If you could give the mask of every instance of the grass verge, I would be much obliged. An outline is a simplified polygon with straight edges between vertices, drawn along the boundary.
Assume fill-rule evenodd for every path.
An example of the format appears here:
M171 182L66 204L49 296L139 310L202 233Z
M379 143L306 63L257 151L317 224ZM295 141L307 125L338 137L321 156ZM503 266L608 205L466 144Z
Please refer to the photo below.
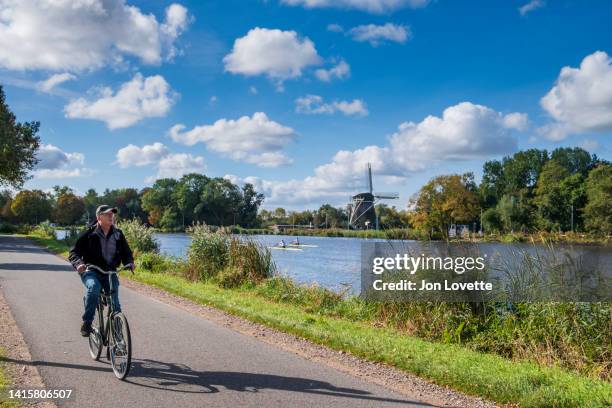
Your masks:
M17 408L21 405L17 401L13 401L9 400L7 395L5 394L7 389L11 387L12 383L11 379L8 375L4 369L4 363L0 363L0 407L5 408ZM4 356L4 351L0 346L0 358Z
M191 282L174 275L139 271L132 279L167 291L199 303L208 305L285 332L294 334L334 349L348 351L355 355L374 361L380 361L430 380L438 384L451 387L469 394L481 396L500 403L517 404L523 407L603 407L612 405L612 383L584 377L557 367L544 367L528 361L512 361L496 355L478 352L457 345L428 342L390 328L373 327L365 323L308 312L296 305L275 302L262 297L252 288L223 289L213 283L203 282ZM65 243L39 237L28 237L65 257L68 248Z

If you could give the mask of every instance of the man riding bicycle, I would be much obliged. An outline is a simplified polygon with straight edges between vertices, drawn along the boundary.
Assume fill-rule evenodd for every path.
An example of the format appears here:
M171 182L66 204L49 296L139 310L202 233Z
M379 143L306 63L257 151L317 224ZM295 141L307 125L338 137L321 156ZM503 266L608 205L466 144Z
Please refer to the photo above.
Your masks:
M122 231L114 226L114 219L117 209L108 205L100 205L96 211L97 222L80 234L70 251L69 260L78 273L86 289L85 294L85 310L82 316L81 336L88 337L92 330L92 325L98 302L99 294L102 287L107 294L109 290L108 276L86 267L87 264L93 264L106 271L115 270L120 264L129 265L132 271L134 270L133 257L132 252ZM118 292L119 282L117 275L113 274L111 278L113 282L114 291L111 295L117 312L121 311Z

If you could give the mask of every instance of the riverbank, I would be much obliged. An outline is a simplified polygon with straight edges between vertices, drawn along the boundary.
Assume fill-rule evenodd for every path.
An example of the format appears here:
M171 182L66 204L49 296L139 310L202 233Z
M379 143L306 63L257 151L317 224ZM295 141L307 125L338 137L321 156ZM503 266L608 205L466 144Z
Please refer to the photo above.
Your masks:
M383 230L353 230L336 228L322 229L308 229L300 228L275 231L269 228L244 228L233 226L229 226L224 228L234 234L254 235L279 235L352 238L409 240L420 241L442 241L441 237L431 237L421 234L414 230L405 228L399 228ZM448 242L497 243L534 243L601 244L612 244L612 236L598 235L580 232L553 232L539 231L528 233L517 232L507 233L494 233L481 235L475 234L470 236L450 238ZM37 226L8 224L0 222L0 233L11 233L28 234L34 230ZM161 229L152 227L153 232L164 233L184 233L186 229L182 228L170 230ZM64 227L54 227L54 229L77 231L84 226L66 226Z
M178 274L180 267L158 255L149 257L147 268L141 262L137 273L131 278L203 304L209 305L280 330L306 338L316 343L374 361L380 361L428 379L436 383L502 403L517 403L521 406L604 406L612 402L612 385L607 381L597 379L606 365L593 365L582 374L562 368L555 361L529 361L531 356L525 348L523 356L515 355L511 359L481 351L487 344L473 345L452 344L453 338L466 336L476 323L461 317L467 310L438 309L438 317L465 321L461 329L447 333L447 341L428 341L409 334L411 319L417 319L417 310L398 310L389 305L385 308L361 302L356 298L344 299L337 294L318 288L299 287L287 279L277 278L267 279L258 284L241 285L230 289L221 287L213 280L191 281ZM66 255L68 246L50 238L31 237L37 242L55 252ZM496 339L500 344L511 343L512 325L505 327L505 339ZM543 317L554 319L554 314L561 311L551 310ZM598 333L567 333L569 335L594 336ZM423 327L441 326L433 320ZM421 310L421 319L428 318L426 310ZM605 360L605 349L596 352ZM566 353L575 353L578 349L571 347ZM609 305L601 308L602 313L609 310ZM566 334L559 332L556 337L564 338ZM536 354L541 351L544 357L546 350L533 350ZM544 323L530 320L529 325ZM545 332L551 328L543 326L541 330Z

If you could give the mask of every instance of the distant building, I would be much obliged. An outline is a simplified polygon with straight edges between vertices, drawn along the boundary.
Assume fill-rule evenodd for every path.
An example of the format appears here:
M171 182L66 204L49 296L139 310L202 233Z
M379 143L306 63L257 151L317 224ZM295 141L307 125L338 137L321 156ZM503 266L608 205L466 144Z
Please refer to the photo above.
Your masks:
M450 238L457 237L468 237L470 233L470 229L469 225L463 224L451 224L451 225L448 231L448 234Z

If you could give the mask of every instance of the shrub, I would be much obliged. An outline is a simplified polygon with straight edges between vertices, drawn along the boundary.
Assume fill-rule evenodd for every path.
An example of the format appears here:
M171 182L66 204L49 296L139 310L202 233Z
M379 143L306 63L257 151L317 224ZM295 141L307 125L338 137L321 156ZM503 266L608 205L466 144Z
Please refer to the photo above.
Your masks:
M232 237L230 242L229 251L229 262L231 266L239 269L242 274L242 282L258 283L265 279L274 275L276 268L269 249L252 240L242 240L236 237Z
M272 259L271 251L254 241L230 235L227 230L220 228L215 232L205 224L197 224L188 228L188 232L192 235L192 241L188 250L188 270L185 277L195 281L214 278L225 287L234 287L246 282L257 283L273 275L276 269Z
M18 227L16 225L4 222L0 222L0 233L10 233L10 234L14 233L18 231Z
M42 238L51 239L55 239L56 235L55 236L55 231L54 229L48 221L44 221L36 226L32 231L31 233L38 236Z
M200 280L206 280L215 276L228 265L229 259L229 251L230 237L222 230L214 232L205 224L198 224L188 227L187 231L191 234L192 240L188 250L188 259L189 269L188 278L195 281Z
M148 228L137 220L122 221L117 225L123 232L136 258L140 254L147 252L159 253L159 243L155 238L152 230Z
M136 261L137 267L147 270L153 273L165 273L172 269L172 260L158 253L152 252L145 252L140 254Z

